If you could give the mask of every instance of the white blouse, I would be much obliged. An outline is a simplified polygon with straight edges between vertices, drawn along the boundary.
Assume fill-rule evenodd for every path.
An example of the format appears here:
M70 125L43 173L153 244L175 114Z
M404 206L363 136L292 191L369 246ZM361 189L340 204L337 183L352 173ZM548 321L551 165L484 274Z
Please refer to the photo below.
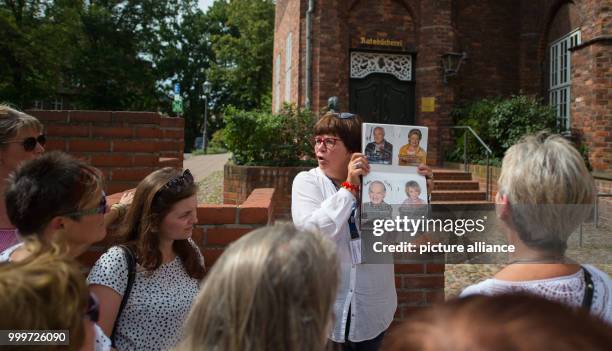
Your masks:
M154 271L145 271L139 264L133 285L126 304L118 320L116 335L116 346L119 351L128 350L168 350L177 344L180 339L183 323L199 290L199 281L188 275L178 255L173 261L161 265ZM123 297L127 285L128 275L128 268L123 249L117 247L112 247L96 262L87 279L89 284L97 284L110 287ZM200 256L202 264L203 259L197 246L190 241Z
M582 269L574 274L547 279L526 281L508 281L491 278L470 286L463 290L459 297L479 294L484 295L492 295L517 292L527 292L574 307L580 307L584 298L585 286L584 273ZM599 317L612 325L612 282L607 274L590 265L583 265L591 274L594 286L593 300L590 312L594 315Z
M336 243L340 266L340 283L334 306L334 313L336 317L330 337L334 342L345 342L345 333L349 307L351 307L351 319L348 337L349 341L358 342L373 339L388 328L393 319L397 304L394 275L394 266L390 264L352 264L350 249L350 233L348 223L355 197L345 188L337 190L333 183L318 167L307 172L300 172L294 180L292 190L292 215L294 224L299 228L314 230L318 230L329 237Z

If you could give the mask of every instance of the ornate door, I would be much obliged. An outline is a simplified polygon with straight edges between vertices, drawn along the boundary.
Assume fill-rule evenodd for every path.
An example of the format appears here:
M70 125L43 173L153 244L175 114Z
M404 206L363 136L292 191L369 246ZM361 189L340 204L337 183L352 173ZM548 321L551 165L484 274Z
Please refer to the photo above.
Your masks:
M365 122L409 125L415 123L415 96L414 81L412 77L412 59L410 55L387 54L351 52L351 77L349 87L349 103L351 112L359 114Z

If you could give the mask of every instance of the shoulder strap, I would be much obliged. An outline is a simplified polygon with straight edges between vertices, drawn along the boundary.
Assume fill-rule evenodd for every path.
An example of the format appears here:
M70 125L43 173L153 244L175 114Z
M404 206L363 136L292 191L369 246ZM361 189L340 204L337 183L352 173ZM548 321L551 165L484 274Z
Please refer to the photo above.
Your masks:
M130 248L126 245L119 245L118 247L122 249L128 268L128 279L126 288L124 292L120 306L114 324L112 333L110 338L112 343L112 347L116 348L116 334L118 322L121 315L124 309L128 299L135 279L136 271L136 258L134 254Z
M594 284L590 273L585 267L581 267L584 273L585 285L585 291L583 300L582 305L582 307L588 311L591 309L594 292Z

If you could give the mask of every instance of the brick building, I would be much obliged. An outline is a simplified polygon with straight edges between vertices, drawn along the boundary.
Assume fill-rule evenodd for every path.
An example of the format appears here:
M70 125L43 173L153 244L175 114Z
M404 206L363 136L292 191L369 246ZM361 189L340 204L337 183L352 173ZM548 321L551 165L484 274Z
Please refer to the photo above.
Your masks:
M277 0L276 14L273 82L273 108L278 109L283 101L293 102L319 111L326 107L328 96L338 96L341 110L355 111L371 122L424 125L430 128L428 162L438 164L440 145L446 138L451 120L448 114L457 103L487 97L522 93L540 96L556 107L559 121L586 143L594 171L606 174L612 173L612 14L612 0L334 0ZM451 70L461 63L456 75ZM443 60L451 63L445 70Z

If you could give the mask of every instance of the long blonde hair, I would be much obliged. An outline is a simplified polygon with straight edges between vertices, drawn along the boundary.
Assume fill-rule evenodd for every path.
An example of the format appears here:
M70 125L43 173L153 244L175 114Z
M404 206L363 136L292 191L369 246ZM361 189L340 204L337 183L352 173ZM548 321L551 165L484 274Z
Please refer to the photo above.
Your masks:
M85 330L83 324L84 314L87 306L88 294L84 276L75 261L66 257L46 253L18 262L0 264L0 321L0 330L69 330L70 335L70 346L56 346L52 349L76 350L80 348L85 338ZM51 349L49 345L46 349Z
M178 350L185 351L206 350L241 351L301 350L305 351L322 350L325 345L338 283L338 263L334 244L321 234L299 230L291 224L278 224L273 226L257 229L230 245L210 271L191 311L186 324L186 335Z

